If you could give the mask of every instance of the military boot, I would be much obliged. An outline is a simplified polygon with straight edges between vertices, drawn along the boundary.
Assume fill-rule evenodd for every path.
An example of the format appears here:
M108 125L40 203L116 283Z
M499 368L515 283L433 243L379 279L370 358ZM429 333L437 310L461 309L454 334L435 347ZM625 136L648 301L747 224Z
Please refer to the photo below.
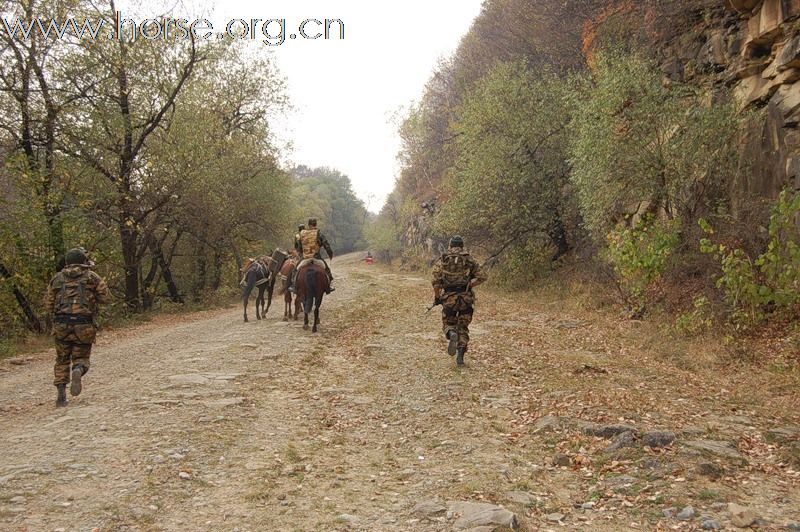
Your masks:
M454 330L449 330L446 335L449 341L448 346L448 354L451 356L456 355L458 343L458 333Z
M57 387L57 394L56 407L64 407L67 405L66 388L66 384L58 384Z
M82 384L81 380L84 373L83 370L83 366L77 365L72 368L71 377L70 392L72 396L77 396L81 393L82 389Z
M456 361L458 366L464 366L464 356L466 351L466 347L459 347L457 350L457 356Z

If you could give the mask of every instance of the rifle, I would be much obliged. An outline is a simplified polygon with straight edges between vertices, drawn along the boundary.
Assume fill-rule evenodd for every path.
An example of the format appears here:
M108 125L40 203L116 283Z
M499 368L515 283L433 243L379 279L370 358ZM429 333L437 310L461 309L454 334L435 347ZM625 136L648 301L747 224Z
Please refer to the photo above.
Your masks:
M433 303L429 306L428 306L426 311L425 314L428 314L431 310L437 306L442 305L442 301L440 298L436 298Z

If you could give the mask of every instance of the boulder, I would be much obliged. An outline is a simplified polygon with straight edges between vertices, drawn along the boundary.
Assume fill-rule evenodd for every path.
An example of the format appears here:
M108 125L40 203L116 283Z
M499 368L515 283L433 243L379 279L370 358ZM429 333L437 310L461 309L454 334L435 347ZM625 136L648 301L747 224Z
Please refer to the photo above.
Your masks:
M587 435L605 438L613 438L613 437L626 432L636 433L636 428L629 425L620 424L616 425L592 425L584 427L584 433Z
M636 445L636 442L634 434L632 431L627 431L617 435L613 440L611 444L603 452L614 452L623 448L628 447L632 447Z
M554 430L557 430L561 428L561 419L555 416L548 415L538 418L533 427L533 434L547 432Z
M748 528L757 521L758 517L751 509L741 506L735 503L729 503L728 510L731 516L731 523L738 528Z
M800 35L798 35L786 42L786 43L780 50L777 55L775 61L776 68L780 71L790 68L800 68Z
M412 511L415 514L426 517L430 517L443 514L446 512L447 508L436 501L430 500L422 501L416 504Z
M676 435L674 432L664 431L652 431L644 434L641 439L643 445L653 448L665 447L669 445L676 439Z
M713 455L719 456L735 460L744 461L745 459L743 455L729 442L725 441L703 440L684 441L683 445L686 447Z
M796 82L790 85L784 85L778 88L773 96L771 101L778 109L784 118L791 116L795 112L800 109L800 82Z
M518 529L518 524L517 515L499 506L487 503L480 503L464 501L453 501L448 503L448 517L455 517L457 518L453 526L455 530L464 530L487 526L499 526L514 529Z

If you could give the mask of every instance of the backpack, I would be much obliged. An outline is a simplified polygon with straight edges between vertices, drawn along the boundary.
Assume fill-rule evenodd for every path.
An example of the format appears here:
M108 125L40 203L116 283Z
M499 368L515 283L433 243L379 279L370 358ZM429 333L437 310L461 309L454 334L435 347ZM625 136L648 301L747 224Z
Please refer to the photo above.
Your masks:
M307 229L300 232L300 237L302 248L303 257L307 259L310 258L314 258L320 251L320 247L318 241L318 229Z
M88 271L79 270L78 272L65 269L57 275L53 286L56 291L54 310L55 314L80 315L92 315L94 311L90 302L87 292L87 285L89 281L89 275Z
M446 288L459 288L463 291L471 280L472 261L467 253L447 253L442 256L442 279L443 283Z

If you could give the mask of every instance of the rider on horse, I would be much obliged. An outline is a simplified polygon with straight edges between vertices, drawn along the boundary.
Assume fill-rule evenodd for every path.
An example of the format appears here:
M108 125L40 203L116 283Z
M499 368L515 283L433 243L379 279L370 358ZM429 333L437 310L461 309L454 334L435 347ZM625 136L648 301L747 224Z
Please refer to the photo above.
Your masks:
M329 280L329 284L332 283L333 277L327 262L322 259L321 253L321 249L324 248L328 255L329 259L333 259L333 251L327 239L317 228L317 221L314 217L308 220L308 228L301 230L295 243L297 251L301 254L303 259L298 265L295 271L295 278L293 281L291 291L296 291L296 283L297 273L304 267L313 262L320 263L324 268ZM331 285L326 292L329 293L335 290Z
M300 234L303 230L307 229L306 228L305 224L300 224L298 227L298 232L295 234L294 241L293 249L297 251L300 253L302 249L300 238Z

